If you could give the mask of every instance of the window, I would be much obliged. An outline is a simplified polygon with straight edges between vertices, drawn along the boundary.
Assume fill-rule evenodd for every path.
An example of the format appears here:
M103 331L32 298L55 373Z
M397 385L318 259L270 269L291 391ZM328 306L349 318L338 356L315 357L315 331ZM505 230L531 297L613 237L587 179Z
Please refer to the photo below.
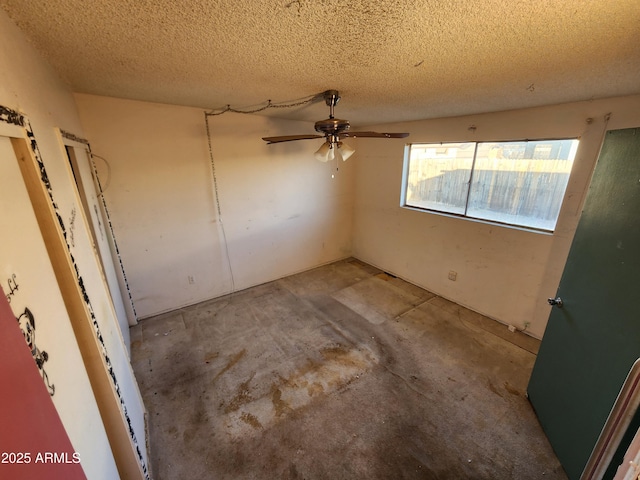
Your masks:
M403 206L452 214L477 219L547 231L554 231L579 142L575 139L557 140L515 141L511 142L479 142L428 144L412 144L407 147L403 180Z

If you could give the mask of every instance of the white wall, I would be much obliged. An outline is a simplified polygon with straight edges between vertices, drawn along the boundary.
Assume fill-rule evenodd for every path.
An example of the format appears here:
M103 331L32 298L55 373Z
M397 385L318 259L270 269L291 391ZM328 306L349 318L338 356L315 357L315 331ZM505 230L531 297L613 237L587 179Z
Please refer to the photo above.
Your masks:
M628 128L640 125L640 96L627 97L462 117L429 120L371 127L379 131L406 131L411 133L407 140L359 141L356 180L356 202L354 232L354 255L359 258L440 295L504 323L522 328L529 322L528 333L539 338L543 335L550 308L545 299L555 295L601 144L606 115L612 113L606 129ZM404 148L405 143L464 141L537 139L581 136L581 141L556 229L553 235L543 234L407 209L399 207ZM457 281L447 280L450 269L457 272Z
M34 50L4 12L0 12L0 105L22 112L30 121L52 188L54 199L69 234L74 233L73 254L83 280L104 340L105 353L112 363L123 399L142 453L146 458L144 419L144 409L128 359L126 349L90 239L88 229L80 220L81 216L77 213L81 209L65 153L55 129L60 128L79 136L84 136L75 105L74 99L68 87L56 77L48 65ZM85 422L79 414L75 415L72 406L66 404L64 410L71 413L62 419L68 431L79 431L84 437L85 448L95 449L96 459L103 459L104 465L82 465L96 471L94 478L117 478L117 474L106 466L110 451L98 441L99 435L90 422ZM58 319L68 319L66 311L56 307L48 313ZM29 242L25 239L23 250L11 253L17 257L29 255ZM9 222L11 211L4 211L0 213ZM76 371L79 365L69 365L69 372ZM69 344L63 348L77 349L77 345ZM57 290L57 284L50 284L51 291Z
M310 131L312 125L249 115L229 114L209 118L222 219L218 218L204 120L203 110L78 94L76 98L85 130L95 153L106 157L111 166L111 181L106 195L137 311L142 318L238 290L353 254L361 259L499 321L524 328L534 337L542 337L550 309L545 300L555 294L601 143L607 113L612 113L606 128L623 128L640 125L639 96L489 114L377 126L377 130L410 131L410 142L531 139L579 136L581 143L555 234L550 235L399 208L404 140L353 140L357 153L332 180L332 166L313 161L311 154L317 147L316 141L265 145L259 137ZM446 278L450 269L459 273L455 283ZM107 168L98 166L104 183Z
M110 165L111 179L105 194L137 313L142 318L242 289L349 256L351 252L354 162L345 162L333 180L334 166L315 161L312 154L321 144L320 140L267 145L260 137L282 134L314 132L312 124L230 113L209 118L221 217L218 213L203 110L192 108L77 94L76 98L82 122L93 152L106 158ZM107 166L97 163L103 186L107 176Z

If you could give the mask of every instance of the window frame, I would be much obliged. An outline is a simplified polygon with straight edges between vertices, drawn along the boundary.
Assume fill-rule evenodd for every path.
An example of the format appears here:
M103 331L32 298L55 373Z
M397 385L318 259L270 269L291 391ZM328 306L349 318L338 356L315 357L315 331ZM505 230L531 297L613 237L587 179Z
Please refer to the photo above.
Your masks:
M549 235L553 235L557 228L571 179L574 165L578 157L582 138L578 136L570 136L566 137L552 137L500 140L452 140L436 142L423 141L405 144L401 184L400 201L400 207L405 209L475 222ZM567 184L564 190L553 229L517 224L468 215L472 184L474 177L479 144L531 142L544 142L546 141L578 141L571 167L568 173ZM413 205L407 203L407 198L409 191L409 178L412 147L422 145L437 146L455 145L459 144L473 144L474 152L466 190L466 198L464 204L464 213L458 213Z

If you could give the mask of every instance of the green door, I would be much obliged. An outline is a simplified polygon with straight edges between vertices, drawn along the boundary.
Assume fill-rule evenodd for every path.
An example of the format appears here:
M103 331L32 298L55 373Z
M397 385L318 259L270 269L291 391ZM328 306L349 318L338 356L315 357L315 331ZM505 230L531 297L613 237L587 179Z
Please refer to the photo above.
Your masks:
M529 398L560 461L571 479L579 479L631 366L640 356L640 128L607 132L605 139L557 294L563 301L562 307L553 307L528 387Z

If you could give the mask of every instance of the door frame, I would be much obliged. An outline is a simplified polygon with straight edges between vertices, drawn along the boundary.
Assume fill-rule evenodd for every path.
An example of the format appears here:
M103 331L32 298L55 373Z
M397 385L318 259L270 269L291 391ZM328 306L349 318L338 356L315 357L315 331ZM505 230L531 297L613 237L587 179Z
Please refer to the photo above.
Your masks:
M68 161L65 165L70 179L77 186L75 194L77 204L82 206L80 214L91 239L106 291L110 293L112 315L117 319L121 338L126 347L127 353L130 357L130 345L129 326L137 324L134 308L126 285L124 271L120 262L117 269L115 261L117 254L112 247L115 243L111 229L105 228L108 224L104 209L99 200L100 195L96 186L94 169L92 164L90 148L88 142L69 138L71 136L56 128L56 134L60 143L61 152ZM91 180L82 176L83 159L79 158L77 150L83 151L86 155L89 170L91 175ZM90 199L93 195L97 199L94 206L95 212L91 212ZM103 236L102 242L98 240L98 235Z

